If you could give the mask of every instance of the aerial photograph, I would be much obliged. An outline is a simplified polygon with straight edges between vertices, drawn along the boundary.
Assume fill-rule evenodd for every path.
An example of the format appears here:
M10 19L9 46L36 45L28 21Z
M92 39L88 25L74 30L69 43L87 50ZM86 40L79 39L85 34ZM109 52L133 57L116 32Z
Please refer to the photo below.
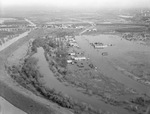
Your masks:
M0 114L150 114L150 0L0 0Z

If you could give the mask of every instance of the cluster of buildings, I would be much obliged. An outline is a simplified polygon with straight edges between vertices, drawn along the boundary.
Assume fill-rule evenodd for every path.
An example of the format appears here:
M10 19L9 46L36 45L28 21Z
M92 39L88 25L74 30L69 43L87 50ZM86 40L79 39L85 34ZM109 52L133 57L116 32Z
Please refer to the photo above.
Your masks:
M45 28L52 28L65 29L69 28L72 29L83 29L85 27L83 26L75 26L72 24L47 24L42 26Z
M33 24L29 23L25 20L20 20L22 21L15 19L10 19L10 21L8 17L8 20L7 20L7 18L6 18L3 22L0 23L0 35L1 33L0 42L0 46L1 46L9 40L15 37L20 36L18 35L24 33L22 32L33 30L35 27ZM6 22L5 24L5 20L6 20L8 21Z
M129 33L125 33L121 36L127 40L132 41L132 40L136 41L136 40L140 41L144 41L148 39L150 39L150 34L144 33L135 33L137 34Z
M12 31L16 31L23 30L27 31L31 30L35 28L35 24L34 26L31 22L30 24L27 20L20 20L14 19L16 20L7 20L6 24L5 21L1 23L0 24L0 31L9 31L7 32Z
M74 64L76 60L77 61L82 61L88 59L86 57L81 54L75 52L71 52L70 54L69 52L69 59L67 61L68 64Z
M18 31L22 30L26 31L33 30L35 28L33 26L27 25L16 25L18 26L10 25L0 25L0 31L5 31L9 32L14 31Z
M84 56L83 57L83 53L81 52L77 52L73 51L68 54L69 56L67 62L69 64L74 64L75 61L80 61L88 59ZM69 44L69 46L77 48L79 48L79 46L76 42L75 38L71 36L67 36L65 37Z
M76 41L74 37L75 36L67 36L66 35L65 40L68 42L69 46L79 48L79 46Z
M61 28L59 29L65 28L69 28L71 25L58 24L47 24L42 26L45 28Z
M150 16L150 10L144 10L144 9L139 12L144 16Z
M74 48L78 49L79 47L79 46L76 41L74 37L75 36L69 35L64 36L66 37L60 38L50 38L51 40L52 43L53 41L56 45L60 45L58 44L59 42L63 43L64 48L66 46L68 46L69 50L68 54L67 63L69 64L82 63L82 61L88 59L84 56L83 52L77 52L72 49ZM52 57L57 56L55 54L55 50L52 50L51 48L51 56L54 56Z
M87 32L96 32L98 30L95 28L91 29L88 29Z

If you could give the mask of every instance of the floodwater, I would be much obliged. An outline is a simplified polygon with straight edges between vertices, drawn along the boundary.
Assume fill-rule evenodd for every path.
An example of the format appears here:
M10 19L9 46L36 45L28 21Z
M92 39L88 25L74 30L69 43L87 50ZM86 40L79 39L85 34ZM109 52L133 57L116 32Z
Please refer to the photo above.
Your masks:
M85 53L85 55L91 59L91 60L98 68L104 75L114 79L130 88L131 88L135 89L138 93L142 94L146 94L150 96L150 87L149 87L138 82L126 76L126 75L119 71L114 68L114 63L117 64L115 63L119 64L119 62L123 62L125 64L130 61L135 61L136 58L132 56L130 56L126 53L135 53L133 52L140 53L146 53L146 58L147 59L143 58L145 62L149 62L150 64L150 59L147 58L150 58L150 47L144 45L138 44L140 43L128 41L119 37L120 36L110 35L104 35L92 36L88 36L84 35L86 36L78 36L77 35L76 40L80 47ZM89 43L100 42L106 44L111 44L113 45L103 49L96 49L92 46ZM108 53L108 56L102 56L103 51ZM142 59L142 58L143 57L139 58ZM129 67L128 64L127 67Z
M118 111L118 107L115 107L107 104L101 101L97 98L93 96L89 96L78 91L77 90L75 87L67 86L66 87L63 83L59 82L53 74L51 70L49 69L48 64L46 60L44 55L44 51L42 47L38 48L38 50L36 54L34 54L34 57L38 58L39 61L38 62L39 69L42 74L44 77L43 76L43 81L42 81L45 86L51 88L51 89L53 88L57 91L59 92L60 91L63 93L68 95L72 97L72 98L77 100L81 102L84 102L91 105L95 108L97 109L101 109L106 110L112 112L117 112L119 114L126 114L130 113L125 110L121 108L120 107Z

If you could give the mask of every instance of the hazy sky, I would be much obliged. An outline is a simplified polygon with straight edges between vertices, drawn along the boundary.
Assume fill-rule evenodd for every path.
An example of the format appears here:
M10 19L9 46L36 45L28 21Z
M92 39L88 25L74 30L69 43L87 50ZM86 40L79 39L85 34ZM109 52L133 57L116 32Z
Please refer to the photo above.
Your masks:
M1 1L1 5L4 7L8 7L18 5L16 6L20 6L24 5L27 6L31 6L35 5L34 6L38 5L39 7L39 5L44 6L42 5L48 6L48 5L60 7L77 7L75 8L82 7L80 8L87 7L150 7L150 0L0 0Z

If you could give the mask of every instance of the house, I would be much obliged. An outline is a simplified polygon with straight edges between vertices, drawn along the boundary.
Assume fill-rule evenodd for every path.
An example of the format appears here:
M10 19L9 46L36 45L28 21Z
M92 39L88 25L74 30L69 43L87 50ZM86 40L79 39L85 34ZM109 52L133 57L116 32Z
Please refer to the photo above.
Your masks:
M69 55L74 56L75 56L76 53L72 52L70 53L69 54Z
M86 60L86 57L76 57L72 56L72 59L75 60L79 61L80 60Z
M95 48L104 48L109 46L107 45L102 44L104 43L97 42L96 43L92 43L92 44L94 47Z
M70 46L79 47L77 43L70 42L69 44Z
M71 42L75 42L77 41L73 38L69 38L71 39L69 39L67 40Z
M83 26L80 26L76 27L76 29L83 29L85 27Z
M93 28L93 31L97 31L96 27L94 30Z
M67 60L68 65L69 64L72 64L73 62L73 60Z
M103 48L108 47L108 45L94 45L94 48Z

